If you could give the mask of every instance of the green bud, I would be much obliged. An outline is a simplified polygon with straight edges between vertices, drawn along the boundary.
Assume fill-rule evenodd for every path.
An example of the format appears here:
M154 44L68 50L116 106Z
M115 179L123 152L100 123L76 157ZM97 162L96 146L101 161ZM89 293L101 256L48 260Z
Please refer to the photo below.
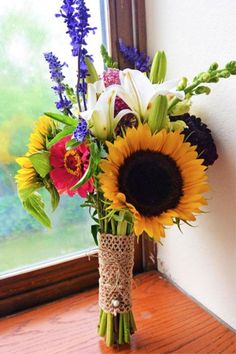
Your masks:
M231 62L227 63L225 67L227 71L228 70L232 75L235 75L236 73L236 61L229 61Z
M205 94L208 95L211 91L209 87L205 86L199 86L195 89L194 93L197 95L201 94Z
M201 74L200 78L202 82L208 82L211 76L210 75L208 72L205 72Z
M159 95L152 104L148 118L148 124L152 132L153 133L162 129L165 128L167 114L168 106L168 101L166 96L160 95Z
M73 104L77 103L77 99L73 88L72 88L67 84L66 83L65 88L67 97L68 97Z
M171 113L172 115L176 116L184 114L189 112L191 105L190 99L184 100L176 104L173 109Z
M180 132L184 130L187 126L185 122L181 120L178 120L174 122L170 122L170 129L173 131L178 131Z
M167 68L167 61L166 56L164 51L157 51L153 59L151 68L150 73L150 79L151 83L155 84L158 83L162 83L165 79Z
M216 83L220 80L219 79L218 77L211 77L213 78L209 78L211 79L207 82L212 83Z
M193 82L195 82L199 80L199 78L200 80L203 74L204 76L205 72L202 72L198 74L198 75L194 77Z
M182 77L177 87L177 90L183 90L187 87L188 79L186 77Z
M88 73L86 77L86 82L89 83L93 83L99 80L99 77L95 68L93 64L89 58L87 57L85 57L85 62L87 66Z
M230 72L227 70L223 70L217 74L217 77L222 78L226 78L230 77Z
M210 66L208 71L210 72L213 71L217 70L218 66L219 66L218 63L215 62L210 65L212 66Z

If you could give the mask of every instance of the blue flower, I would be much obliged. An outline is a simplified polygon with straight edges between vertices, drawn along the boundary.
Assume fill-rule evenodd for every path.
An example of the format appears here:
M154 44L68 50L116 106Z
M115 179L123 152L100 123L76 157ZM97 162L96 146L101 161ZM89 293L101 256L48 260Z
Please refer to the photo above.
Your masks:
M72 52L72 56L79 56L79 68L78 72L79 80L82 79L82 83L78 85L78 92L82 93L82 94L86 93L87 88L84 80L87 74L87 66L85 62L85 58L88 57L91 61L92 59L85 47L87 45L86 38L90 32L95 33L96 27L90 27L89 22L90 15L89 10L86 6L84 0L63 0L63 4L60 9L60 14L56 14L56 17L62 17L67 26L67 32L71 38Z
M66 112L64 113L70 113L69 111L72 106L72 105L71 101L67 99L67 97L63 94L65 90L65 87L63 81L65 77L62 72L62 68L65 66L69 66L65 63L61 64L58 58L51 52L47 53L44 53L45 60L48 62L49 66L49 71L51 75L51 80L56 83L56 85L52 87L55 92L58 96L59 97L59 101L55 102L56 104L57 109L64 111Z
M145 52L139 52L139 50L138 49L134 47L130 47L126 46L124 42L120 39L119 40L119 49L121 53L124 57L128 61L133 65L135 69L139 70L142 72L149 72L151 63L150 59L151 58L144 53Z
M83 142L86 137L89 133L89 131L87 127L87 123L85 119L81 118L73 134L74 138L79 142Z

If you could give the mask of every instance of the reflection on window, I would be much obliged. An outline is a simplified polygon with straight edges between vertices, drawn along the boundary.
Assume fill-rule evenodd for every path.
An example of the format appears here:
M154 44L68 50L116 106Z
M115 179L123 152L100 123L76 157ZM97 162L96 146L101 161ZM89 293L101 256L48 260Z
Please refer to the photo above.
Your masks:
M72 198L65 196L61 198L60 206L52 217L53 225L53 230L46 230L24 211L17 196L14 176L18 167L15 162L15 158L25 153L29 135L35 121L44 111L55 111L54 102L56 98L50 88L51 84L47 66L42 53L51 51L60 58L61 62L66 61L69 65L66 73L69 85L75 86L76 80L76 58L71 57L71 51L65 25L61 19L57 19L54 15L59 9L61 1L53 0L47 1L47 5L37 0L1 0L0 15L0 62L1 74L0 97L0 140L1 144L0 159L0 274L24 267L56 258L94 247L94 243L90 231L90 220L87 210L80 208L81 200L77 197ZM88 37L88 49L94 56L96 66L101 73L103 68L99 48L105 36L101 29L100 5L103 1L87 1L87 5L91 7L91 23L98 28L96 35Z

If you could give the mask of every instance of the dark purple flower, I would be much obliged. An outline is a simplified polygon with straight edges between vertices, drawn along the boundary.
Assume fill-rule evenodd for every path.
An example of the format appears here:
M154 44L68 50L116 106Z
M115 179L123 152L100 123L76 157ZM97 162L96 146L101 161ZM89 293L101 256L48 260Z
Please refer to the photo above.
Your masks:
M55 102L57 109L64 111L68 114L68 109L69 111L72 106L72 104L70 100L68 100L64 94L65 88L63 81L65 77L62 72L62 68L65 66L69 66L65 63L61 64L58 58L51 52L47 53L44 53L45 60L46 60L49 65L49 73L50 71L52 81L56 83L56 85L52 87L55 92L58 96L59 97L59 101Z
M87 126L87 123L85 119L81 118L73 134L74 138L79 142L83 142L85 138L89 133Z
M172 121L181 120L185 122L187 126L182 132L185 136L187 141L191 143L191 145L197 145L197 150L199 157L204 159L204 165L206 166L213 165L218 156L215 144L213 138L211 134L211 130L207 126L207 125L202 122L201 119L187 113L179 116L171 116L170 119Z
M94 33L97 27L90 27L89 23L88 21L90 17L89 10L86 6L84 0L63 0L63 4L60 9L60 14L56 14L56 17L62 17L67 26L67 32L71 38L72 52L72 56L78 56L79 60L79 67L78 71L79 81L82 80L82 81L78 86L78 92L82 93L86 93L87 88L84 80L85 80L87 73L87 66L85 62L85 58L88 57L91 61L92 59L85 47L87 45L86 38L90 32Z
M144 52L140 52L137 48L133 47L130 47L126 46L124 42L120 39L119 40L119 49L120 51L127 60L133 65L135 69L139 70L142 72L149 72L151 63L150 61L150 57L145 54Z

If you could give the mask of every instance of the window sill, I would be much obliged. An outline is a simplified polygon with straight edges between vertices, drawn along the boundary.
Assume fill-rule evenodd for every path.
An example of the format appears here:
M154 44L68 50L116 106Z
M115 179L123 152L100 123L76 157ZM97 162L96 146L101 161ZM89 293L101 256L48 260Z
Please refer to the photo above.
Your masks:
M131 347L126 347L121 353L139 352L144 353L194 353L198 352L209 353L235 353L236 338L234 333L223 325L162 277L156 271L138 275L134 279L133 301L134 305L134 312L139 332L132 337ZM4 353L29 353L40 354L45 352L56 353L96 353L107 352L104 341L97 336L97 322L98 318L97 289L93 289L83 293L49 304L0 320L0 326L1 338L0 351Z

